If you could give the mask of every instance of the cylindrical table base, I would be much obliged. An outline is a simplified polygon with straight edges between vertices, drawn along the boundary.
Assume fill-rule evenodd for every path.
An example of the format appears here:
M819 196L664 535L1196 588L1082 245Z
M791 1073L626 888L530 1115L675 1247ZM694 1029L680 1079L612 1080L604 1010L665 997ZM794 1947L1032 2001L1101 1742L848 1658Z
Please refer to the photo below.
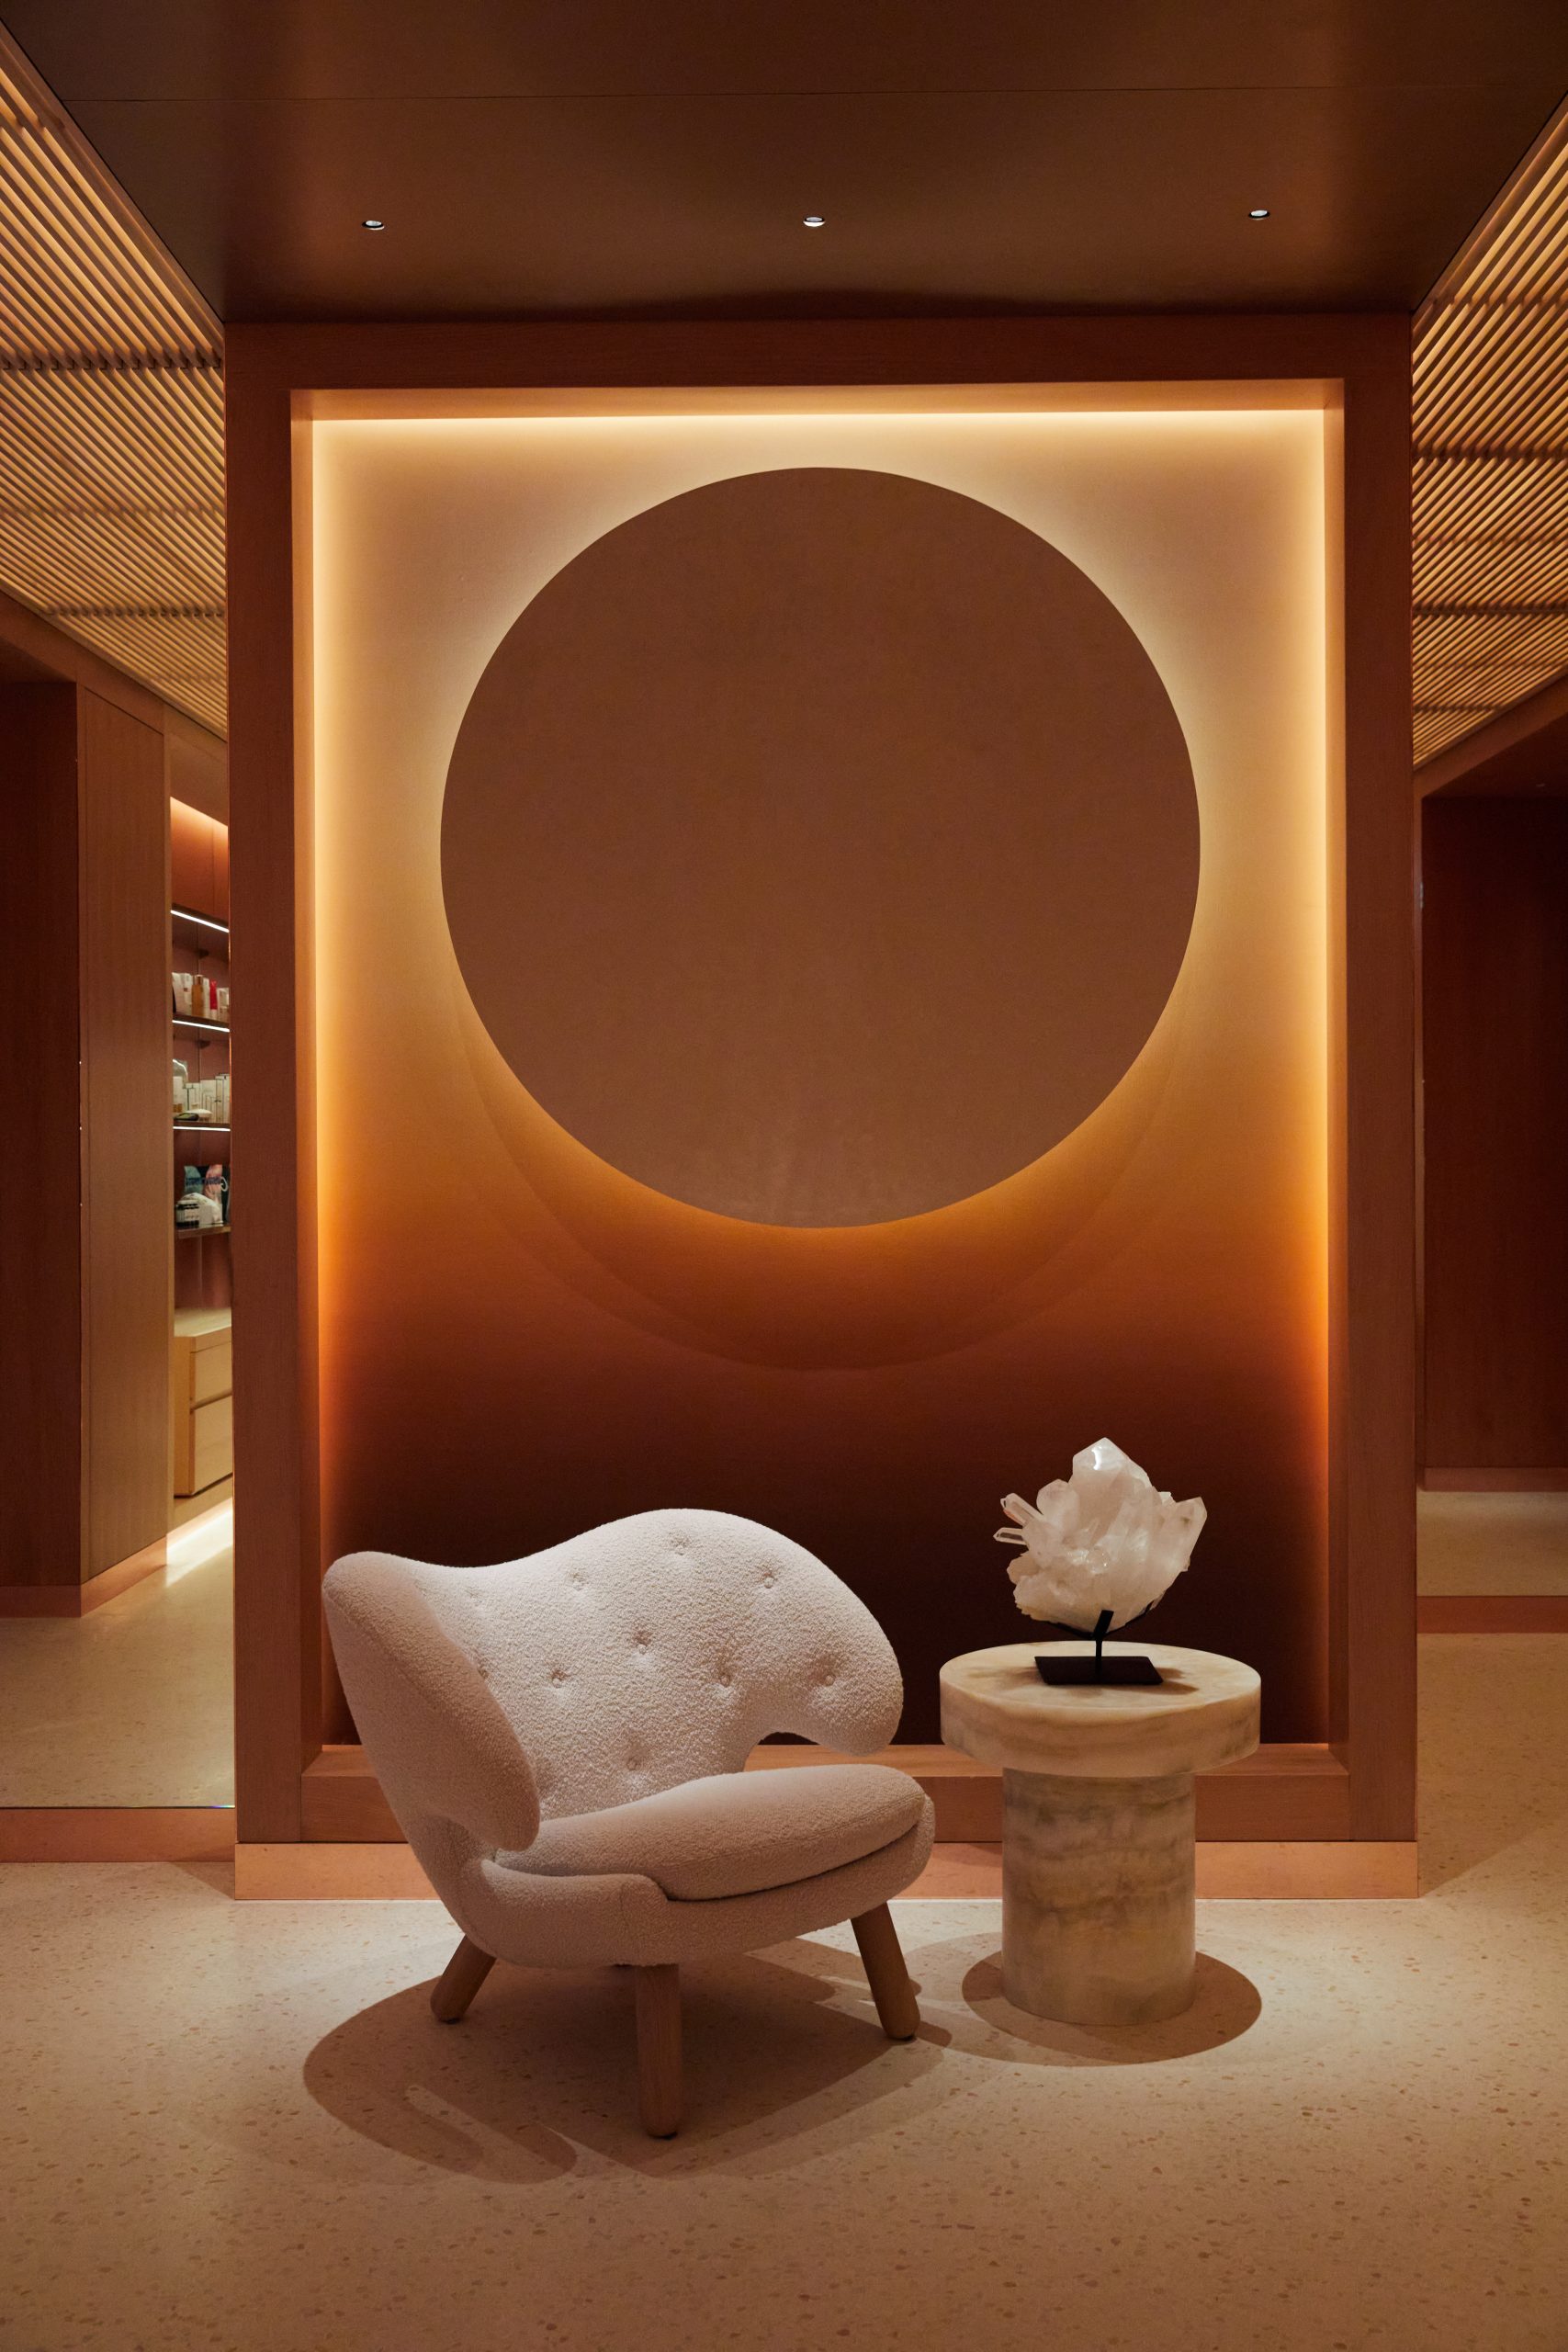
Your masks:
M1132 2025L1169 2018L1190 2007L1194 1993L1194 1782L1190 1773L1139 1780L1100 1781L1008 1771L1003 1774L1003 1975L1006 1998L1019 2008L1053 2020L1087 2025Z

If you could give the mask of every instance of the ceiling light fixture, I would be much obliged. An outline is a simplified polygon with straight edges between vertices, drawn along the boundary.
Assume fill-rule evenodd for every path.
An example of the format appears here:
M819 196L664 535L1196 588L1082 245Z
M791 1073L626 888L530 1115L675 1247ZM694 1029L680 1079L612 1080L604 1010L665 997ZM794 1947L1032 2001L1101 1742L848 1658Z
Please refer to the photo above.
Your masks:
M383 232L386 224L383 220L373 218L367 218L362 220L362 226L365 230L375 232Z
M814 213L803 217L803 225L809 229L819 229L826 225L825 216Z
M1249 209L1248 218L1255 221L1262 220L1269 218L1269 209L1266 207L1256 207Z

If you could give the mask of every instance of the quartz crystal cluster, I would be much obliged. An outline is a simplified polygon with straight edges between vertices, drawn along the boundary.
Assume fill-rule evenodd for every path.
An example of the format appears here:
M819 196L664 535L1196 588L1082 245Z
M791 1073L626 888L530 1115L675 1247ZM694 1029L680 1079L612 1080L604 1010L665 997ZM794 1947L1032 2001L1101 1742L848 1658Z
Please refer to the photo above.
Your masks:
M1092 1634L1106 1611L1113 1632L1153 1606L1188 1565L1192 1548L1206 1519L1206 1507L1198 1498L1177 1503L1169 1493L1156 1489L1145 1472L1111 1442L1104 1439L1075 1454L1071 1477L1043 1487L1033 1506L1013 1493L1000 1506L1012 1524L998 1531L996 1540L1020 1548L1021 1557L1009 1565L1018 1607L1031 1617Z

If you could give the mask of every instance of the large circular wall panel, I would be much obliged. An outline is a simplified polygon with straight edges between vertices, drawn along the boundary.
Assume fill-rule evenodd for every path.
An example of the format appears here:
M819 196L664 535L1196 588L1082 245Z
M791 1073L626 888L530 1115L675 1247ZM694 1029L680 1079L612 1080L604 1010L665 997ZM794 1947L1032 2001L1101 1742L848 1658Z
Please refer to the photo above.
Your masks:
M1195 910L1200 833L1190 761L1164 684L1128 624L1081 571L1032 531L974 499L904 476L840 468L750 473L691 491L631 518L581 551L531 600L495 652L465 715L448 771L442 829L443 884L452 942L477 1012L516 1079L562 1127L615 1168L668 1196L734 1217L794 1227L873 1224L946 1206L1017 1172L1072 1132L1117 1083L1144 1046L1178 977Z

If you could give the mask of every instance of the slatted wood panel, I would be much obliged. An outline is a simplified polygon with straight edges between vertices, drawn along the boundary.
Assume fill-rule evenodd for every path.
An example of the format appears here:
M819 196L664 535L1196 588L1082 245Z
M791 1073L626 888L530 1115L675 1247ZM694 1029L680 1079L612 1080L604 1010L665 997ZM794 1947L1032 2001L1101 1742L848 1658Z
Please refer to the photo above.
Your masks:
M1436 288L1416 320L1415 351L1415 754L1421 763L1568 669L1568 108L1565 105Z
M0 584L219 733L225 728L221 341L219 324L10 42L0 31Z

